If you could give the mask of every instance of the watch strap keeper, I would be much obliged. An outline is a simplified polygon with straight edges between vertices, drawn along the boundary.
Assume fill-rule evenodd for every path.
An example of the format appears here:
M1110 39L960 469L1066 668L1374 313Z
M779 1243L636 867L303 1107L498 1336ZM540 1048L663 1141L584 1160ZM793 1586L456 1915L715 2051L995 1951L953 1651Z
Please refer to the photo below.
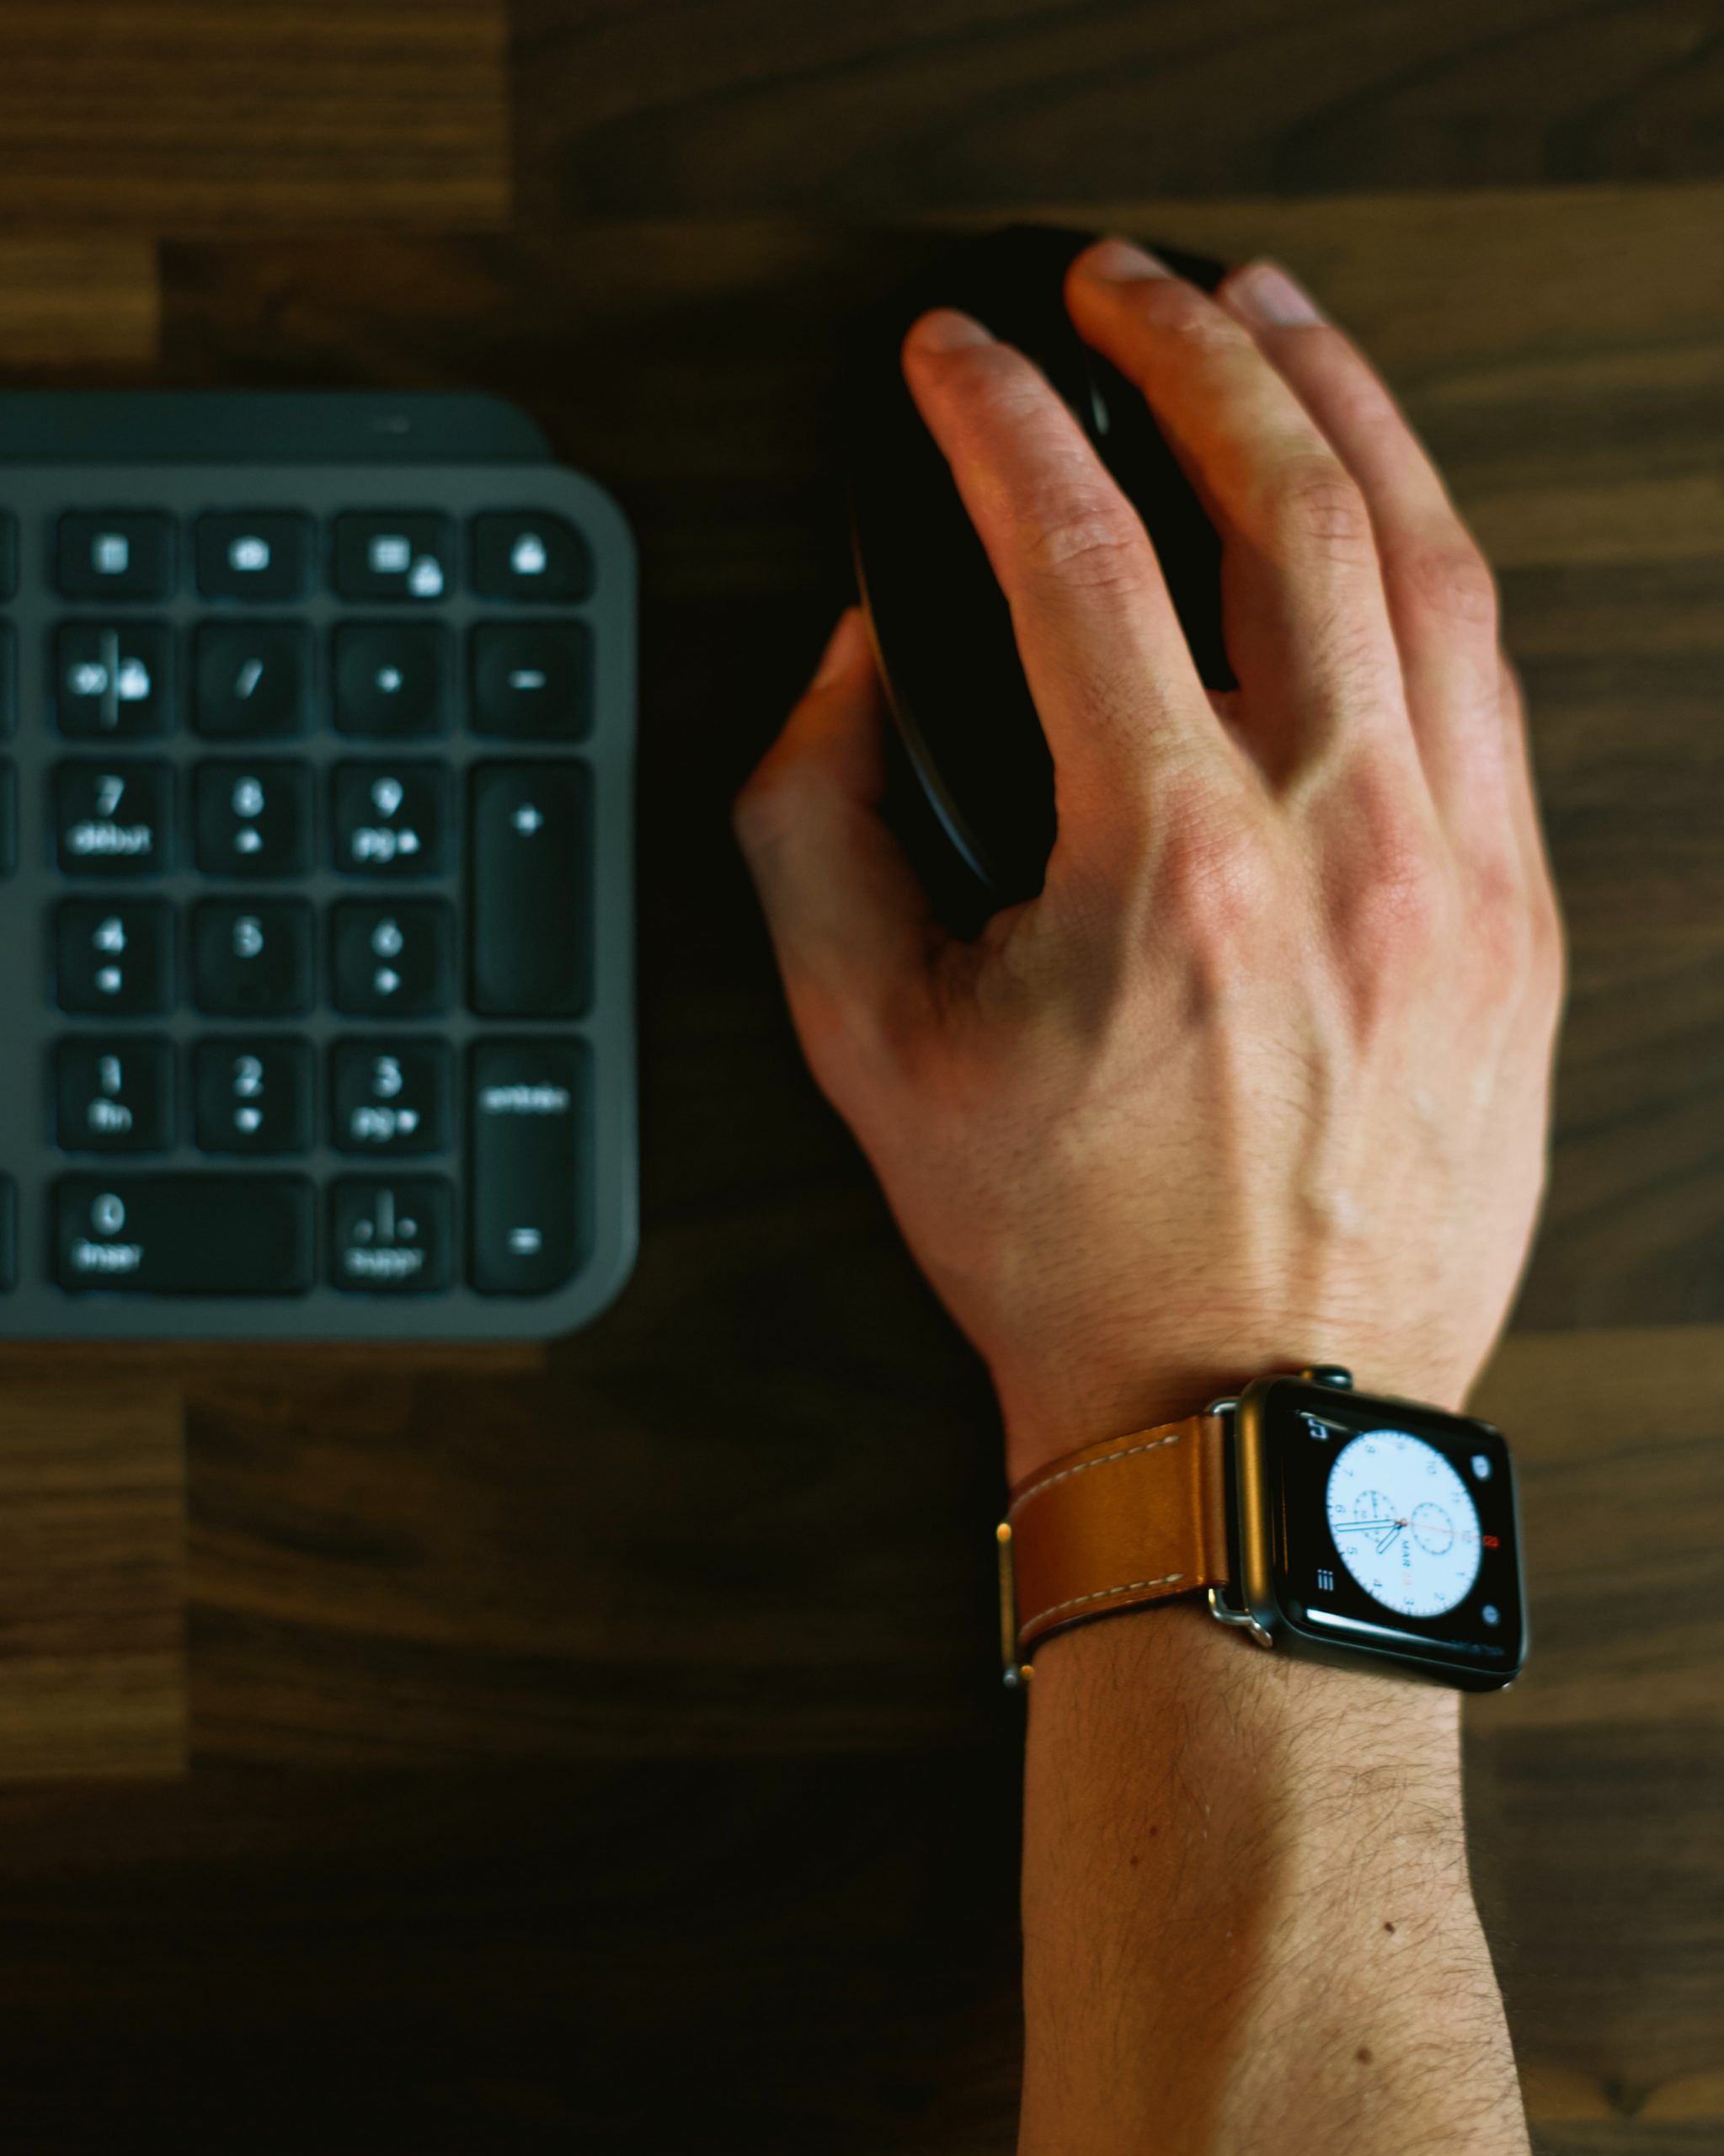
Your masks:
M1220 1415L1206 1413L1092 1444L1042 1467L1012 1487L1000 1538L1002 1583L1002 1634L1009 1674L1043 1637L1075 1623L1228 1582L1229 1564L1225 1492L1225 1425Z

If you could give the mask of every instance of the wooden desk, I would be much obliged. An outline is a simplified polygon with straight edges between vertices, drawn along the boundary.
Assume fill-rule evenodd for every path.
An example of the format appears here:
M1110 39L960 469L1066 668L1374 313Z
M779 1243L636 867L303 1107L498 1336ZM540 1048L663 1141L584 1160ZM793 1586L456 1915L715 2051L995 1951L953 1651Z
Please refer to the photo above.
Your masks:
M1550 1214L1515 1326L1482 1391L1525 1460L1538 1652L1521 1686L1467 1710L1473 1860L1543 2156L1716 2148L1724 2131L1724 1933L1716 1792L1724 1780L1724 132L1705 11L1668 0L1608 12L1567 0L1380 5L1365 15L1237 0L1118 10L1062 0L846 4L462 0L283 0L262 13L201 0L14 2L0 13L0 372L11 382L474 385L519 398L630 510L644 566L640 905L645 1238L635 1283L600 1327L540 1354L0 1353L0 2132L9 2151L184 2146L233 2156L481 2150L1008 2152L1016 2117L1017 1722L990 1659L997 1436L985 1381L905 1257L866 1170L802 1070L724 813L848 593L832 458L834 342L850 309L958 229L1027 212L1286 257L1382 359L1502 568L1509 638L1526 675L1574 961Z

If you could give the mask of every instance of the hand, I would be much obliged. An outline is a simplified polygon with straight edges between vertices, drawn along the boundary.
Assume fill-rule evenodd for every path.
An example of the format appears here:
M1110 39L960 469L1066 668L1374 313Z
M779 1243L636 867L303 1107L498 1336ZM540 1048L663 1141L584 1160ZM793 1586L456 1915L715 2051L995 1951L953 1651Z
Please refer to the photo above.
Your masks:
M923 316L905 341L903 366L999 578L1055 765L1058 835L1041 894L995 916L974 943L947 937L879 814L884 700L857 609L842 616L825 667L737 800L734 824L761 896L798 1033L815 1076L867 1150L915 1256L994 1375L1015 1480L1074 1447L1187 1413L1270 1369L1348 1363L1362 1385L1458 1406L1490 1348L1524 1263L1543 1179L1551 1054L1562 989L1560 923L1538 828L1517 684L1499 648L1495 582L1406 420L1360 353L1269 264L1236 272L1213 300L1129 246L1104 242L1073 264L1065 296L1080 334L1142 389L1224 537L1224 627L1239 689L1214 696L1200 684L1145 531L1058 396L1024 356L949 309Z

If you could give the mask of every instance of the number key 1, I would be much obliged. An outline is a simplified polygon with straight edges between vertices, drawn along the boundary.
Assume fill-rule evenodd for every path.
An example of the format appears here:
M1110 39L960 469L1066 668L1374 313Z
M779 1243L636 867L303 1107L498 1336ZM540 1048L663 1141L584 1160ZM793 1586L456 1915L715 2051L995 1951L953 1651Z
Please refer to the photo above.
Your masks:
M67 1151L142 1152L165 1150L173 1143L173 1059L171 1042L161 1037L72 1036L60 1041L56 1052L56 1129L58 1144Z

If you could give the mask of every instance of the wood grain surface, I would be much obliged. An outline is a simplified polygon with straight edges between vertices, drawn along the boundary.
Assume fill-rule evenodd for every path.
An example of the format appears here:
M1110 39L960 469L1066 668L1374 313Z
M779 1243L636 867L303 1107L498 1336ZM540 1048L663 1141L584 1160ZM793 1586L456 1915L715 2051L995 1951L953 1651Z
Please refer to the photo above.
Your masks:
M0 1773L8 1782L176 1775L186 1766L184 1497L180 1404L176 1387L158 1381L38 1377L8 1380L0 1393Z
M637 1277L600 1326L543 1351L0 1351L0 2136L9 2151L177 2144L225 2156L774 2150L1004 2156L1016 2122L1019 1706L998 1690L990 1595L999 1434L985 1376L908 1261L865 1165L803 1070L724 812L847 597L835 363L852 312L959 232L1026 213L1288 259L1381 360L1501 569L1508 638L1524 677L1573 960L1548 1214L1514 1323L1480 1394L1524 1462L1535 1655L1512 1693L1467 1704L1470 1841L1540 2156L1666 2156L1724 2143L1724 1885L1716 1828L1724 1758L1724 86L1715 7L1539 0L1329 8L1250 0L1122 9L1065 0L873 6L528 1L484 5L66 6L0 14L0 376L8 380L473 386L518 398L628 510L643 566L639 877L643 1235ZM147 1710L114 1658L154 1670Z
M360 222L459 228L500 225L510 200L504 0L4 0L0 25L0 222L125 229L143 232Z
M0 231L0 376L26 387L41 369L54 368L64 380L150 367L157 360L159 325L159 282L155 245L137 237L73 232L56 234Z
M626 8L567 0L515 0L515 109L524 210L531 216L778 214L789 206L842 218L1126 199L1361 192L1724 177L1716 116L1724 88L1718 15L1704 0L1172 0L1124 8L1097 0L897 0L811 6L768 0L653 0Z

